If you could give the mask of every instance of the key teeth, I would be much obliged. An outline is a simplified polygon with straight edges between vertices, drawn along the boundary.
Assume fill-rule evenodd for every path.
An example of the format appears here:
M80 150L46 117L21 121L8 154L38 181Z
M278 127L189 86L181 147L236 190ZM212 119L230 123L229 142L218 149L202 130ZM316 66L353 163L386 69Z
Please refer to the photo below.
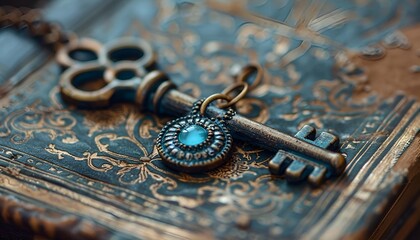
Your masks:
M312 166L304 162L304 160L300 160L298 156L288 153L282 150L279 150L269 163L269 168L270 172L274 175L283 176L290 182L298 182L306 180L313 186L318 186L325 180L327 173L327 169L322 166Z
M295 135L295 137L299 138L299 139L307 141L308 140L312 141L315 140L316 134L316 129L313 127L308 125L304 125Z
M279 150L274 157L270 160L269 165L269 170L272 174L277 175L283 175L284 173L288 167L293 161L284 151L280 150Z
M339 138L334 135L327 132L321 132L318 137L316 137L316 133L317 133L316 129L313 127L308 125L304 125L296 134L295 137L318 146L325 149L332 151L337 151L339 148Z
M326 132L323 132L314 140L314 144L322 148L332 151L338 151L339 149L339 138L336 136L332 134Z
M312 170L312 166L310 166L304 163L295 160L290 164L286 170L285 176L286 174L286 179L290 182L299 182L305 179L307 179L306 178Z
M282 176L283 174L289 182L298 182L306 179L312 186L318 186L328 177L336 175L337 170L337 166L331 164L333 163L324 163L322 164L294 153L289 153L280 149L269 163L269 169L272 174ZM338 152L339 148L339 138L336 136L327 132L321 132L317 138L316 133L316 129L308 125L305 125L296 133L295 137L309 143L328 150Z
M308 177L308 181L311 185L315 186L319 186L324 181L326 177L327 169L323 167L315 167Z

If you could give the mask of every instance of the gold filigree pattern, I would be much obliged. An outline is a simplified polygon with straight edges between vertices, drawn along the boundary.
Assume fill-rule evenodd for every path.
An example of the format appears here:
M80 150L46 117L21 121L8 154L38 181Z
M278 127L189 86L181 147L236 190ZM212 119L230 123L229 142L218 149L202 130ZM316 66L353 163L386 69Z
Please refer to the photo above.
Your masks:
M109 109L104 109L100 110L92 111L87 110L82 112L84 116L83 124L89 128L88 136L92 136L95 132L106 129L110 130L114 130L116 126L117 126L123 123L127 117L128 111L128 105L116 105Z
M51 140L55 140L58 137L64 137L63 141L70 143L77 141L76 134L71 130L76 124L76 120L69 111L58 109L51 107L40 106L39 103L35 103L29 107L16 111L10 114L5 118L0 130L0 137L8 137L11 133L13 128L13 134L10 140L17 144L21 144L26 142L30 139L34 137L34 134L39 133L46 134Z
M241 177L244 173L253 174L257 174L249 171L250 169L247 163L240 158L240 157L236 155L232 157L230 161L221 167L209 172L209 175L214 178L225 179L237 179Z

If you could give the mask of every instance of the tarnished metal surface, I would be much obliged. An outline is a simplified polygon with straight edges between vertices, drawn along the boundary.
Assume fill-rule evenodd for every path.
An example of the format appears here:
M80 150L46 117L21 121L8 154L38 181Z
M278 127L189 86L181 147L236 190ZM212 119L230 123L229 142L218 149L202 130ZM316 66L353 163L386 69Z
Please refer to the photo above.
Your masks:
M419 118L419 75L412 66L419 65L418 48L418 2L396 1L327 1L323 4L309 4L304 1L248 1L243 8L237 7L175 1L120 1L104 12L90 11L95 17L75 30L71 24L65 25L79 35L107 43L122 36L140 37L150 42L157 53L158 68L166 73L179 87L179 91L197 98L208 96L232 84L231 67L257 61L265 70L264 82L249 95L237 103L237 112L245 117L292 135L307 124L322 132L331 132L341 139L340 149L350 161L342 176L317 188L302 184L291 184L270 174L268 164L273 154L240 141L235 142L231 158L225 166L204 174L186 174L173 171L163 165L154 146L154 141L162 126L172 118L142 112L133 104L117 103L106 109L89 110L77 108L64 102L59 94L58 83L61 70L55 60L45 61L42 68L23 78L28 71L16 72L20 78L2 95L0 114L0 194L2 219L24 226L50 237L58 237L63 228L71 230L70 236L91 236L91 229L98 230L98 237L134 238L253 238L257 239L298 237L335 239L349 237L368 238L403 187L412 167L400 167L416 165L415 154L404 154L418 134ZM185 103L160 103L180 113L189 111L188 102L176 96L178 92L170 91L174 100ZM58 20L61 12L81 11L74 1L61 1L67 7L54 12ZM402 38L386 37L395 32L398 27L412 47L407 50ZM18 51L22 43L10 41L10 47ZM51 221L51 216L59 216L60 222ZM20 63L31 62L27 55ZM39 53L33 45L29 52ZM63 23L70 19L63 13Z

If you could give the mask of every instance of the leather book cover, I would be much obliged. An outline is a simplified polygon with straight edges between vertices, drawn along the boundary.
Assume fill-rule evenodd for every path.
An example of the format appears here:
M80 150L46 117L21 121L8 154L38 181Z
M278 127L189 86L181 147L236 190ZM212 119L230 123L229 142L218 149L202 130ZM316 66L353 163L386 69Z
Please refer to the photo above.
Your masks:
M372 1L179 1L99 1L63 0L47 2L42 9L45 19L58 22L81 37L93 38L105 44L123 36L140 37L151 43L157 55L158 68L165 72L182 92L198 98L219 92L232 83L231 70L234 65L258 62L264 69L264 81L236 106L237 113L293 136L304 124L337 135L340 140L340 151L346 156L347 166L342 175L328 180L319 187L313 187L304 182L295 184L270 174L268 164L274 153L255 146L250 142L234 140L234 151L226 164L214 170L199 174L190 174L174 171L163 164L155 146L155 140L163 126L172 118L142 111L133 103L114 103L110 107L97 109L80 109L62 100L58 86L61 70L51 52L39 45L23 32L7 29L0 30L0 220L48 238L67 239L294 239L360 239L402 236L418 224L420 95L420 3L411 0Z

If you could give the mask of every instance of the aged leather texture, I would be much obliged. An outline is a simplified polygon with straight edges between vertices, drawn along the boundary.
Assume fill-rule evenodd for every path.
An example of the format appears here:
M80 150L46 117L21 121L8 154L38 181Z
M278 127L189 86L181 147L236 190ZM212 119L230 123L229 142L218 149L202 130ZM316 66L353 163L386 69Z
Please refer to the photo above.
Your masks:
M293 135L305 124L340 136L340 150L346 157L348 165L344 174L316 188L304 183L292 184L270 174L267 165L274 153L255 147L249 142L234 141L234 152L226 164L215 170L200 174L188 174L174 171L163 165L154 145L154 141L160 130L171 117L142 112L132 103L116 103L103 109L81 109L63 101L57 85L61 70L50 52L30 39L24 33L8 29L0 31L0 93L0 216L2 220L50 238L99 239L111 238L120 239L196 239L203 238L266 239L289 238L318 239L369 238L398 197L419 171L419 128L420 70L415 70L420 64L420 29L419 2L409 0L375 1L289 1L237 1L220 3L216 1L84 1L62 0L48 3L43 9L46 19L57 21L80 36L94 38L105 44L122 36L141 37L150 42L157 53L159 69L164 70L182 91L196 97L204 97L220 91L233 82L230 72L232 65L258 61L264 69L264 82L237 105L238 114ZM395 46L385 41L396 35L400 45ZM279 21L286 23L293 31L286 32Z

